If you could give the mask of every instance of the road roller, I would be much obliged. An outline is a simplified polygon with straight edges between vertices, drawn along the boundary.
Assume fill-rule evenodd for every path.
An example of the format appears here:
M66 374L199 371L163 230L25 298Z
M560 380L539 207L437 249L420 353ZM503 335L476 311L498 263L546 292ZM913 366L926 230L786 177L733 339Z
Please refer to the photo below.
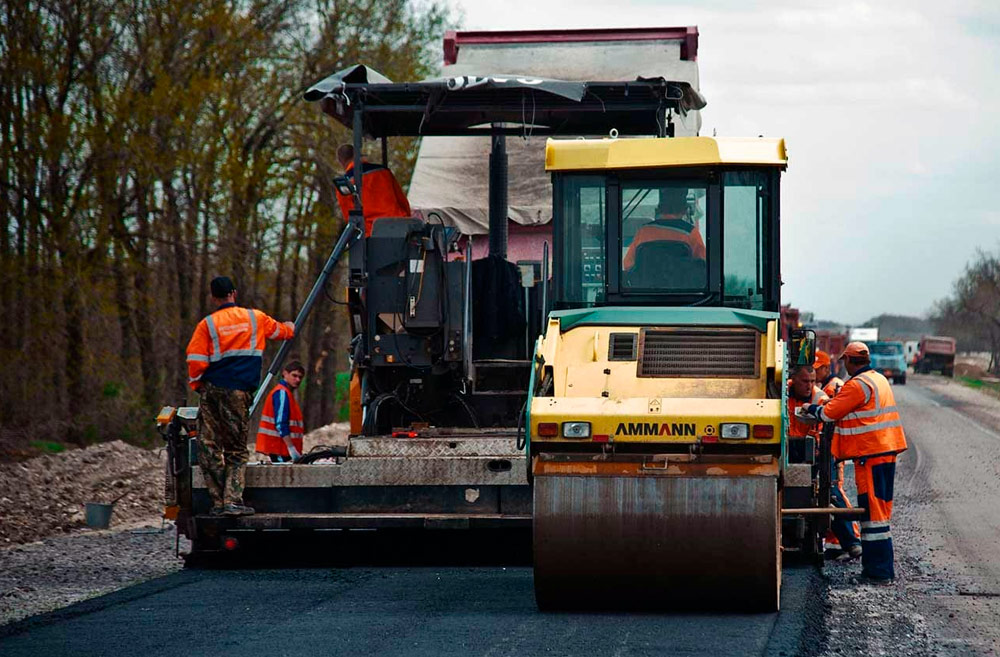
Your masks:
M536 345L524 420L526 449L533 486L534 588L540 609L704 608L770 612L780 607L782 499L786 466L786 363L807 361L788 349L780 331L779 179L788 164L783 139L678 138L549 139L545 161L554 185L553 307Z

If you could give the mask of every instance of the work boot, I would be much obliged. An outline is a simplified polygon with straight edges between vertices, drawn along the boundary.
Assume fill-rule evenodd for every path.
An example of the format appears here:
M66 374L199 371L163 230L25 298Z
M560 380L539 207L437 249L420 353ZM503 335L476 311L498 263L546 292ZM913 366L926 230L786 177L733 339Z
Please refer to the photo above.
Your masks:
M223 515L230 516L235 516L254 515L254 508L241 504L230 503L225 505L223 511Z
M858 559L862 556L862 545L851 545L847 551L842 553L836 557L836 561L850 561Z
M214 516L216 517L225 515L223 506L216 507L212 507L209 513L210 516Z
M894 582L894 578L884 578L874 577L863 573L851 579L853 584L865 584L875 586L891 586Z

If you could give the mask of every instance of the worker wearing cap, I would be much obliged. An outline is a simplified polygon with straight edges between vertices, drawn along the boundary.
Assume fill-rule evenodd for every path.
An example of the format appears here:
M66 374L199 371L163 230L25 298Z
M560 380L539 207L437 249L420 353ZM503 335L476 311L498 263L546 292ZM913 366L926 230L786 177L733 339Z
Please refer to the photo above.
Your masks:
M624 269L632 269L635 265L635 254L638 247L647 242L665 241L676 242L686 245L690 250L692 259L705 261L706 257L705 243L697 225L689 216L687 198L688 189L684 187L667 187L659 190L659 201L657 209L657 219L640 227L627 251L622 264Z
M862 559L863 577L869 581L888 582L894 578L893 550L890 529L896 456L907 448L905 437L891 387L885 377L871 368L868 346L860 342L851 342L841 356L850 377L836 396L824 405L809 405L808 412L822 422L836 422L831 451L838 461L854 459L858 504L866 510L861 522L861 536L864 547Z
M827 396L831 398L837 394L844 383L841 379L833 374L831 364L831 359L828 353L817 349L814 361L813 367L816 373L817 383Z
M366 236L370 236L374 222L378 219L388 217L410 217L412 213L407 197L391 171L386 166L362 162L362 202ZM343 144L337 150L337 158L351 184L355 184L354 169L355 151L353 145ZM345 221L349 220L349 212L354 209L354 198L336 190L337 199L344 215Z
M211 297L217 309L199 322L187 347L187 362L190 387L200 394L198 425L198 460L212 504L212 515L250 515L254 510L243 504L244 472L248 457L248 410L254 392L259 385L266 340L287 340L294 336L294 324L290 322L280 323L260 310L237 307L236 290L231 278L220 276L211 281Z
M283 368L282 378L266 398L259 424L256 443L256 451L269 457L272 463L282 463L293 462L302 456L304 425L302 412L294 396L294 392L299 386L306 370L300 361L292 361Z

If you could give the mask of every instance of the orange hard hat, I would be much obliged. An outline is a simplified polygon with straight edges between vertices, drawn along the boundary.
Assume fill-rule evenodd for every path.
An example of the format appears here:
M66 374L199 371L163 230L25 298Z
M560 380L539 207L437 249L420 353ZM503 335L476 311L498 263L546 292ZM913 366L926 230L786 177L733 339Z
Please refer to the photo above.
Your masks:
M831 366L831 360L830 355L826 352L821 350L817 350L815 354L815 359L813 365L814 369L825 366Z
M865 343L856 341L848 344L838 360L841 360L847 357L861 357L865 358L869 357L869 351L868 347Z

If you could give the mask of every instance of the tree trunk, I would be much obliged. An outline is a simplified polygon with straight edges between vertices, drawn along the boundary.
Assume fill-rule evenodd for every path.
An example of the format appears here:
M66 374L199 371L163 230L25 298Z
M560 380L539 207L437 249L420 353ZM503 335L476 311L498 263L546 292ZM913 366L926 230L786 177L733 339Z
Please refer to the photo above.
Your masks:
M156 358L150 285L149 250L150 234L148 197L149 192L147 186L137 183L137 219L139 227L137 239L137 266L134 273L136 312L136 338L139 348L140 368L143 380L143 402L149 408L156 408L159 402L159 369L157 365Z
M166 176L161 180L166 202L165 217L173 248L175 281L176 281L178 319L176 334L178 338L175 342L175 357L169 368L175 373L171 392L171 398L181 399L186 397L187 391L186 358L186 342L181 338L192 329L191 308L192 281L190 264L177 197L172 176Z

